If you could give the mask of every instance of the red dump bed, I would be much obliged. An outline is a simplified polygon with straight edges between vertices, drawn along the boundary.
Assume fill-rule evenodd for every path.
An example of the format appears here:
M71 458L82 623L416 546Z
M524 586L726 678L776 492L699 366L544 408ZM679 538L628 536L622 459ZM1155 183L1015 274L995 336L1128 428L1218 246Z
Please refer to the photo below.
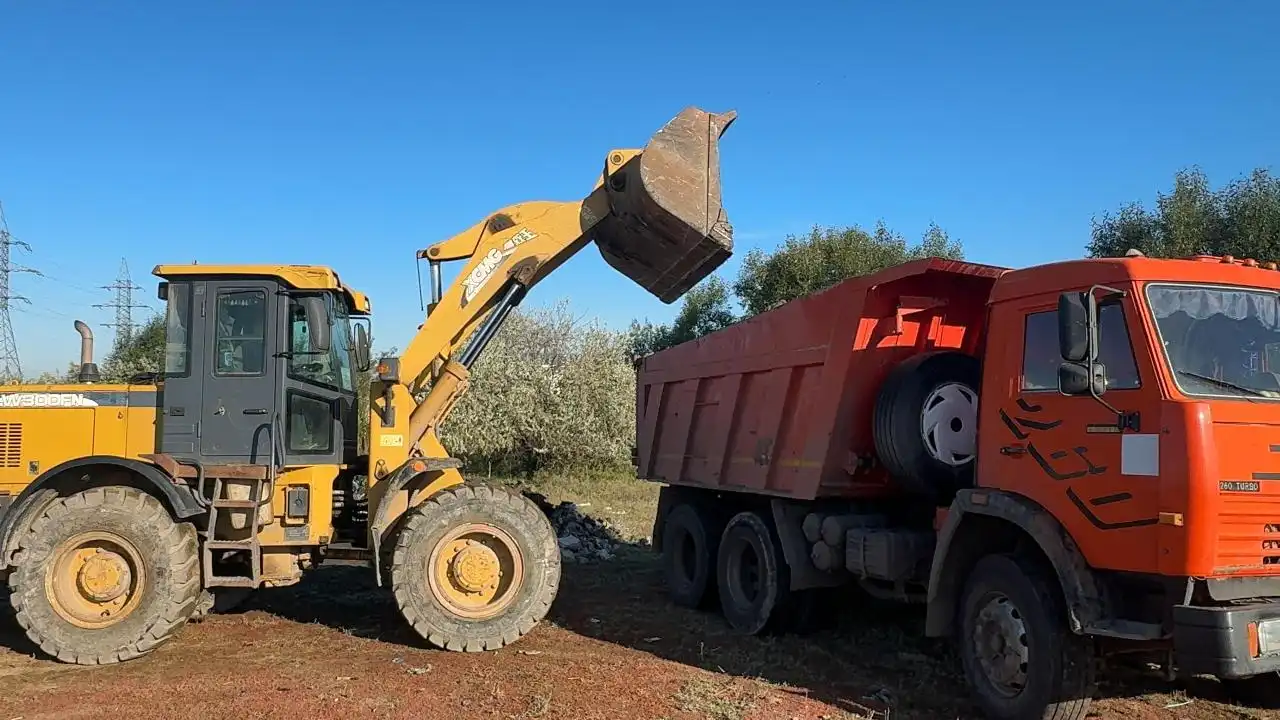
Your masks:
M875 460L871 424L876 392L889 369L908 356L931 349L958 349L978 355L987 299L994 281L1007 269L956 261L929 259L904 264L870 276L851 279L818 294L796 300L728 328L646 357L640 365L637 386L638 476L668 483L809 499L825 496L872 496L890 493L892 485Z

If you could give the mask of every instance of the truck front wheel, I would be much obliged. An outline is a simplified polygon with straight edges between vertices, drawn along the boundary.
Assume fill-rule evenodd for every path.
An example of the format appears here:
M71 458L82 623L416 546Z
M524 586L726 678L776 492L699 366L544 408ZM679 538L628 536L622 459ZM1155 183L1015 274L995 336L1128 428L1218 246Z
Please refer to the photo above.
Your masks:
M958 611L959 651L967 681L985 715L993 720L1078 720L1086 717L1095 681L1093 647L1090 638L1073 634L1068 630L1063 602L1053 579L1032 561L1021 556L991 555L980 560L969 576Z
M400 612L417 633L434 646L446 650L474 652L498 649L519 639L544 618L556 596L561 574L560 555L556 534L545 514L531 501L511 488L465 485L439 493L411 511L397 537L392 559L392 587Z

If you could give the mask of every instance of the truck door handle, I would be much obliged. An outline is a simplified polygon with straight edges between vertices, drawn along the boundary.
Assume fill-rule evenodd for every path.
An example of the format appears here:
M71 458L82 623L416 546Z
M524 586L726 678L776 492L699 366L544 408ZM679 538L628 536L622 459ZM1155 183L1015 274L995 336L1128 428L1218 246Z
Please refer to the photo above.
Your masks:
M1005 446L1000 449L1001 454L1008 456L1022 456L1027 452L1026 448L1020 445L1012 445L1010 446Z
M264 408L251 408L243 410L243 414L250 415L264 415L268 414L268 410Z

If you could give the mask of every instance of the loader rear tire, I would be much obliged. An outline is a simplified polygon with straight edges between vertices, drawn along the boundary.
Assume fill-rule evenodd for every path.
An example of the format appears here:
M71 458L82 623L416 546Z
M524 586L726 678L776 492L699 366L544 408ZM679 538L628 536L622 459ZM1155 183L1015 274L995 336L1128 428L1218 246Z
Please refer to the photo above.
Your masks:
M46 653L64 662L86 665L110 664L143 656L176 634L194 612L202 589L196 532L192 524L174 522L166 508L153 496L132 487L109 486L90 489L52 502L34 522L20 542L9 581L10 602L26 635Z
M555 531L540 508L517 491L500 486L466 485L442 492L410 511L399 533L392 558L392 588L401 613L414 630L430 644L444 650L474 652L499 649L522 638L545 617L558 592L561 572L560 551Z

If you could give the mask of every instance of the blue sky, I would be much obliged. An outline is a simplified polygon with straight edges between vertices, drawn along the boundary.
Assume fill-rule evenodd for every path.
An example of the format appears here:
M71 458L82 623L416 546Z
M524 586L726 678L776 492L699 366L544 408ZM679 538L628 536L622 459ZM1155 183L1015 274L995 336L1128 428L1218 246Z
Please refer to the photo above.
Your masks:
M1074 3L827 0L788 3L600 2L460 3L271 0L188 3L0 0L0 194L12 233L34 248L14 257L49 277L15 276L14 290L33 300L13 315L26 374L64 366L77 352L74 317L93 323L104 350L111 342L105 289L127 257L142 302L157 306L150 269L160 261L326 263L374 298L376 344L403 346L420 321L413 253L514 201L578 198L590 189L609 148L636 147L684 105L740 112L721 145L724 199L738 238L729 274L749 247L768 247L811 226L886 223L913 239L936 220L978 261L1019 266L1080 255L1094 215L1167 188L1176 169L1197 163L1219 184L1280 157L1280 94L1275 91L1280 49L1274 40L1280 5L1270 0L1081 2ZM664 321L675 312L611 270L590 246L535 290L526 304L568 299L581 312L620 326L635 316Z

